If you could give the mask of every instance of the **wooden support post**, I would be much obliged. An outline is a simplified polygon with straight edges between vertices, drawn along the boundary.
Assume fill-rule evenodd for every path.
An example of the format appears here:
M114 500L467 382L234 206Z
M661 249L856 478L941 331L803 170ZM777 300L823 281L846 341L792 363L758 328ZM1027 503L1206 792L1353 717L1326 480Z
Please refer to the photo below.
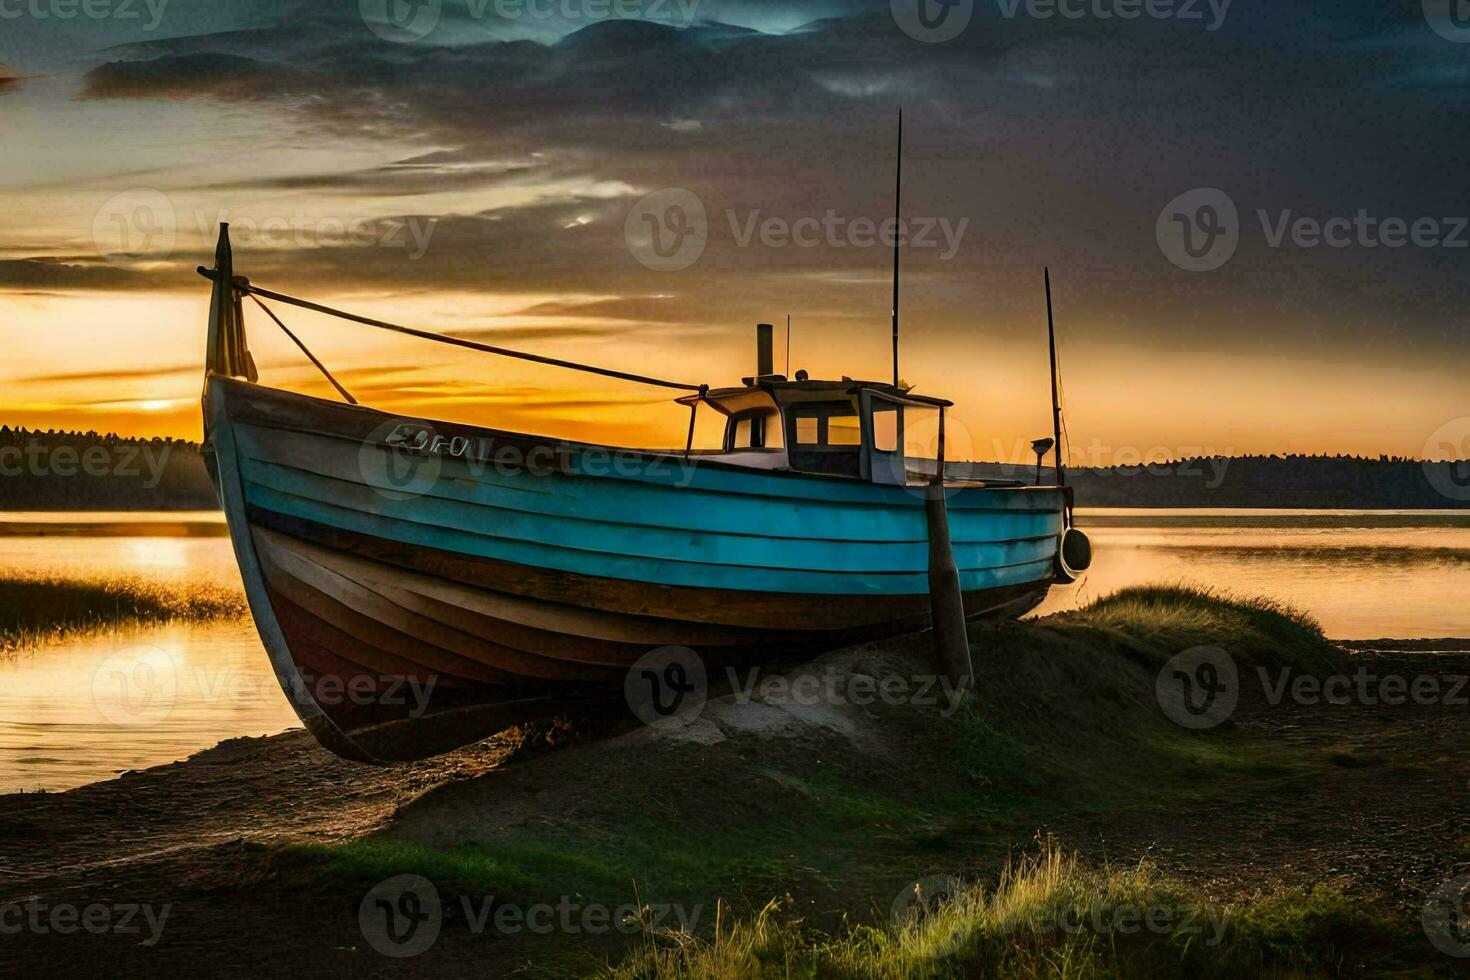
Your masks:
M953 556L948 523L944 479L945 458L944 437L944 413L941 408L939 430L938 471L924 490L929 548L929 566L928 570L934 651L937 661L958 691L974 687L974 677L958 570Z

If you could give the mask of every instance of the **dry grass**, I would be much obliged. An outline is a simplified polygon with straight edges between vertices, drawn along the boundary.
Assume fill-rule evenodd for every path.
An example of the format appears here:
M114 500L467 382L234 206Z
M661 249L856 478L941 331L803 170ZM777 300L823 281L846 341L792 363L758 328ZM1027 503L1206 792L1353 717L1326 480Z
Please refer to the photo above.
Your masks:
M1279 617L1307 634L1323 637L1322 625L1311 614L1283 601L1259 595L1240 595L1227 591L1179 584L1132 587L1095 601L1075 614L1094 625L1138 631L1182 631L1227 632L1257 623L1264 617Z
M1385 926L1363 914L1338 893L1321 890L1281 894L1234 906L1213 903L1162 877L1147 863L1124 869L1088 866L1047 841L1038 854L1011 862L993 889L961 882L951 895L927 907L916 905L906 920L884 927L856 926L833 938L814 933L788 915L785 904L773 902L751 919L733 922L723 908L708 940L675 933L647 934L631 956L600 974L607 980L762 978L867 978L880 979L990 977L1011 980L1251 976L1284 978L1337 976L1349 947L1378 947L1389 939Z
M101 577L82 579L47 576L8 576L0 577L0 651L16 650L69 634L122 625L145 625L173 622L202 622L243 617L248 611L242 592L215 584L161 583L137 577Z

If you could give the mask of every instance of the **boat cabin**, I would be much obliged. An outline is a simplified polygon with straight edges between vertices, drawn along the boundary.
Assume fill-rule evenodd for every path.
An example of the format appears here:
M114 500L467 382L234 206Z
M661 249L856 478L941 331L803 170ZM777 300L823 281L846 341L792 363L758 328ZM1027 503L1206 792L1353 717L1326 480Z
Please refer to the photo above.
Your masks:
M900 486L931 481L943 466L944 411L952 401L917 395L887 383L855 380L810 380L800 370L793 381L771 371L770 326L757 325L759 373L743 380L743 386L711 390L677 400L695 411L706 404L726 418L722 448L703 455L739 465L829 475ZM933 456L908 454L918 433L924 446L935 443Z

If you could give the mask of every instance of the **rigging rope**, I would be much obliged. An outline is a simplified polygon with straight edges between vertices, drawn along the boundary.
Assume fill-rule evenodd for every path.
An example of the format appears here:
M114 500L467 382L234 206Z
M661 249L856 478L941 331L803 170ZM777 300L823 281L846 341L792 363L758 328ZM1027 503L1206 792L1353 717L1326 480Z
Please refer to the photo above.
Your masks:
M681 383L498 347L356 315L288 295L261 288L237 277L236 288L253 297L258 295L291 305L344 319L361 324L477 351L639 383L679 390L702 393L709 389L705 385ZM214 272L200 267L198 271L207 278L213 278Z
M250 294L251 298L301 350L336 389L348 403L355 405L360 404L335 378L296 335L284 324L280 318L254 295Z

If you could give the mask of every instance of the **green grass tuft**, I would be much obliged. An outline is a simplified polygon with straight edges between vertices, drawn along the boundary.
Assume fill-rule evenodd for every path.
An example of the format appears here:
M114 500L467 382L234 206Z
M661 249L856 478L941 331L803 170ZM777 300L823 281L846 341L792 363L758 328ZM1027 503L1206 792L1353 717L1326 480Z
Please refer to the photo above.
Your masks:
M1180 584L1130 587L1095 601L1081 609L1057 614L1040 621L1038 625L1062 628L1088 627L1118 634L1168 656L1192 645L1214 645L1256 663L1271 665L1324 665L1341 659L1341 651L1325 637L1321 624L1308 613L1280 600Z

